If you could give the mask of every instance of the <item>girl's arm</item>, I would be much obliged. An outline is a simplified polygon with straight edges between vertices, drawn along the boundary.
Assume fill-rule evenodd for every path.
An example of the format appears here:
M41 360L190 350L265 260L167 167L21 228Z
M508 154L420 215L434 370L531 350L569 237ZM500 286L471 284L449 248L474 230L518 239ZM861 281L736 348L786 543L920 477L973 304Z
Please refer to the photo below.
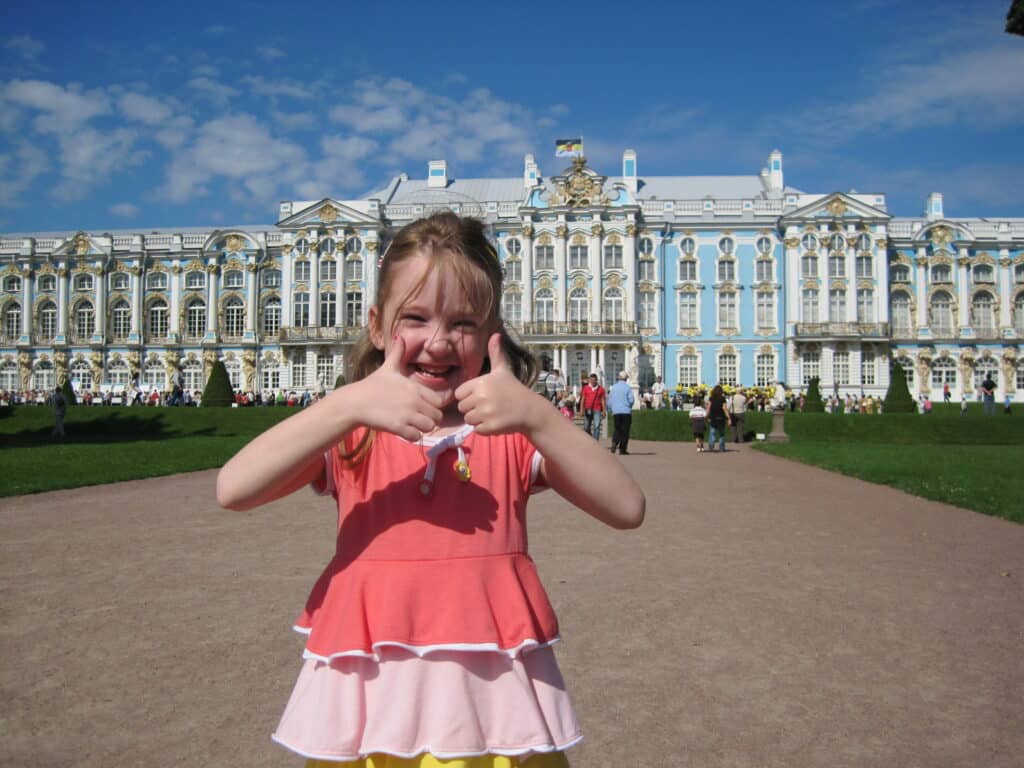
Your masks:
M440 422L439 395L415 384L400 371L405 344L399 339L380 368L367 378L337 390L255 438L225 464L218 475L216 491L218 503L232 510L246 510L287 495L319 477L324 470L323 453L360 425L391 432L413 442Z
M488 346L492 372L464 384L454 393L467 422L483 435L522 432L545 457L541 472L545 482L566 499L597 519L615 528L636 528L642 523L645 511L645 496L625 467L591 437L568 421L544 399L537 397L513 375L501 351L499 334L493 334Z

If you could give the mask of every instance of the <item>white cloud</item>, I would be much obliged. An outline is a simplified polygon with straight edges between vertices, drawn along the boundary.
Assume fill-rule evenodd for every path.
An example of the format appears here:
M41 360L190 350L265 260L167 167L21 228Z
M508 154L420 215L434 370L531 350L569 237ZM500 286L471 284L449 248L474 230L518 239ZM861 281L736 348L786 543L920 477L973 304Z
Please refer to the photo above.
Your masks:
M136 93L124 93L118 100L118 108L125 117L149 125L158 125L169 120L173 113L170 108L157 99Z
M272 111L271 116L273 120L287 130L296 130L312 128L316 125L316 118L313 112L305 112L289 113L277 111Z
M206 27L203 31L204 34L212 36L219 36L224 34L227 30L226 26L220 25L213 25Z
M131 203L125 202L112 205L109 209L110 213L116 216L127 218L131 218L136 216L139 210L137 206Z
M198 77L190 80L187 84L201 95L220 107L227 107L231 99L238 95L239 91L229 86L217 82L207 77Z
M135 131L124 128L102 131L91 128L84 128L68 135L59 137L61 152L63 182L51 190L54 197L67 200L82 199L92 188L108 183L110 175L145 161L148 153L135 147L139 136Z
M110 99L101 89L84 92L72 86L64 87L48 82L33 80L14 80L9 82L3 90L3 100L39 112L35 122L36 129L43 133L60 133L73 130L95 117L106 114L110 111Z
M272 61L286 56L285 52L277 48L269 46L257 48L257 53L263 58L268 61Z
M0 187L0 205L6 207L18 205L20 196L28 189L36 178L48 170L50 165L46 152L24 140L20 140L15 144L13 152L0 153L0 175L5 181Z
M216 67L209 65L197 65L192 70L193 75L199 77L208 77L212 78L219 75L219 71Z
M5 42L4 47L8 50L13 51L22 57L26 61L34 62L45 48L44 44L40 42L28 34L9 37Z
M270 81L260 76L245 76L240 80L243 84L247 85L254 94L272 97L284 96L300 100L307 100L313 98L313 93L306 84L296 81L282 80Z
M194 124L193 119L186 115L180 115L163 123L154 134L154 139L163 147L170 150L176 149L184 144L190 135Z

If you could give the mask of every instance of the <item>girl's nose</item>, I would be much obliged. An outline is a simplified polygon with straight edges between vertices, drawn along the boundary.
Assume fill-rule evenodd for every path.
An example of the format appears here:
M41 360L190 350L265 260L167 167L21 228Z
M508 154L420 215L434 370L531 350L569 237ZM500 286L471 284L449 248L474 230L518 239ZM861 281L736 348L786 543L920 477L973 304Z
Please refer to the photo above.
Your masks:
M454 342L452 338L452 334L444 328L439 326L434 331L428 340L426 345L428 350L436 352L445 352L454 347Z

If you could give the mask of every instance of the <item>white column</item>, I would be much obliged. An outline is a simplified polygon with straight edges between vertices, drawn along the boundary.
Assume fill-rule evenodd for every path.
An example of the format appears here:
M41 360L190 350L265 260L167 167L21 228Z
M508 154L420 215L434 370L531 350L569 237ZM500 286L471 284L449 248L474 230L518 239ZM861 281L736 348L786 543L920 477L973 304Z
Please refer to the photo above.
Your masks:
M218 331L218 314L217 310L218 288L218 282L217 278L219 271L215 263L211 263L207 268L208 279L207 290L208 301L207 310L207 333L216 335Z
M626 322L636 322L638 318L636 299L636 270L635 265L636 227L632 224L627 227L627 236L623 241L623 264L625 272L626 304L626 310L624 318ZM633 382L634 387L637 382Z
M310 275L309 290L310 300L309 327L315 327L319 325L319 252L318 248L311 248L309 256L310 258Z
M569 290L566 259L566 238L567 234L566 227L563 223L559 223L554 236L554 246L555 268L557 276L558 287L556 302L556 312L555 316L556 322L564 323L567 319L567 307Z
M852 323L857 323L857 305L858 279L856 272L855 248L851 246L847 248L845 262L848 288L847 292L846 315L845 322Z
M532 322L532 303L534 291L533 280L533 274L532 227L528 224L524 224L522 235L522 248L520 253L523 283L523 303L522 310L523 324L527 325Z
M1002 329L1008 329L1012 326L1011 313L1011 296L1010 291L1012 275L1011 270L1011 263L1008 249L1001 249L1000 253L999 266L997 271L999 283L998 284L999 304L998 327Z
M917 309L917 323L918 327L928 326L928 310L926 296L926 284L927 262L925 248L921 247L918 251L918 255L916 260L917 272L917 276L915 282Z
M604 378L607 382L608 373L607 371L606 348L605 344L601 344L598 349L598 364L602 372ZM607 388L607 384L602 380L600 383Z
M141 270L138 266L132 269L130 281L131 289L131 320L130 333L134 338L139 336L141 325Z
M26 265L22 270L22 303L21 326L21 336L27 340L31 338L32 302L32 271L30 266Z
M181 331L179 319L180 318L181 288L182 271L179 263L176 261L171 264L169 280L170 282L170 315L169 332L173 338L177 339Z
M592 346L590 349L590 361L588 374L595 371L598 365L598 349Z
M94 335L105 336L105 320L106 316L105 295L105 286L106 274L101 265L96 271L95 296L95 324Z
M959 259L955 266L956 289L954 294L958 305L958 324L962 329L971 326L970 309L970 284L969 277L968 250L962 246L958 250Z
M800 265L799 238L789 234L784 241L786 266L785 304L782 311L783 323L782 331L784 335L788 335L788 324L800 322L800 315L802 304L802 299L800 281Z
M281 324L282 327L291 327L293 318L292 315L292 287L293 265L292 255L293 253L291 246L283 246L281 253L281 311L282 315Z
M891 319L889 312L889 288L886 249L880 247L872 249L873 256L872 275L875 288L875 316L879 322L890 323Z
M257 276L256 267L256 262L257 256L254 255L249 257L249 262L245 265L246 285L246 313L245 330L246 334L255 333L256 309L257 302L256 283Z
M66 338L67 330L68 296L68 286L69 276L67 265L63 264L58 267L57 274L57 299L58 315L57 320L58 324L57 335L62 338Z
M592 234L589 240L589 262L588 266L591 277L591 320L598 323L603 319L601 315L602 297L601 260L603 245L603 237L602 230L598 227L594 227L598 234Z

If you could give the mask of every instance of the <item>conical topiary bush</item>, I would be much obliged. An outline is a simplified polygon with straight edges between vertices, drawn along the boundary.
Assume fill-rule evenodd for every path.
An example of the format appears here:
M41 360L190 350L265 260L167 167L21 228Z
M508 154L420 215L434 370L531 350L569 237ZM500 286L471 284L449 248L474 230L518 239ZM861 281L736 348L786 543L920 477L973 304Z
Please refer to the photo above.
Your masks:
M234 395L230 382L229 376L223 361L217 360L213 366L210 376L203 391L201 405L203 407L229 407L235 402Z
M805 397L803 409L804 412L824 412L824 406L821 395L818 377L814 377L809 380L808 391Z
M899 363L893 362L891 366L889 386L883 402L883 413L916 413L916 404L909 390L903 368Z

